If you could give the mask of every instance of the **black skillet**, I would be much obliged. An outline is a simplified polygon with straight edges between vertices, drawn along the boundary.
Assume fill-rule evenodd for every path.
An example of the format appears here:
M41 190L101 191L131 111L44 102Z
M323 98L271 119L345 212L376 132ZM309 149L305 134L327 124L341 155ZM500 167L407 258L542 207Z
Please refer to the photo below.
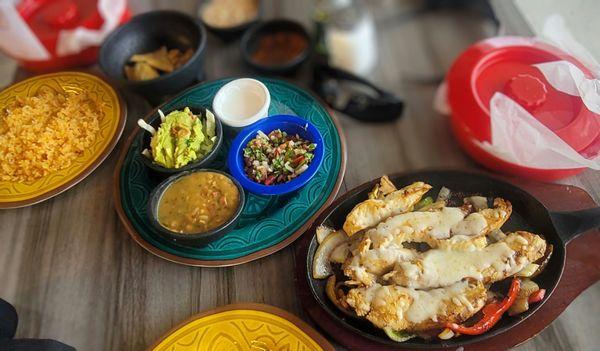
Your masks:
M346 316L331 303L325 293L326 280L314 280L311 275L313 257L318 244L314 235L316 227L322 224L335 228L341 228L347 214L358 203L367 199L367 194L378 181L377 178L350 191L324 210L308 231L309 235L313 235L308 248L306 267L308 285L317 303L337 322L355 333L379 343L411 349L430 349L443 347L454 348L484 340L502 333L514 327L534 313L550 298L561 278L565 263L565 245L581 233L600 226L600 208L594 208L572 212L549 212L542 203L522 189L508 183L482 174L457 171L424 171L415 173L394 175L390 178L398 188L402 187L416 181L424 181L434 187L427 195L435 197L442 186L449 188L456 199L472 195L480 195L490 198L501 197L510 201L513 207L512 216L502 228L504 232L524 230L543 235L554 248L552 256L544 271L534 279L540 287L546 289L546 296L541 303L533 304L527 312L514 317L505 316L488 332L478 336L462 336L445 341L434 339L426 341L417 337L401 344L391 340L380 330L374 327L367 321Z

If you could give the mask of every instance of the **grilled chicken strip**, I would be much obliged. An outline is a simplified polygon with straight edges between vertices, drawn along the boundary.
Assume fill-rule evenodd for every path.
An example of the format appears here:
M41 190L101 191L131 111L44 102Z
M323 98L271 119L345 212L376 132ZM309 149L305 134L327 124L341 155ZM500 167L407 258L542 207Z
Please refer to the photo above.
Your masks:
M418 202L425 193L431 189L431 186L422 182L416 182L410 185L386 195L381 199L369 199L356 205L347 216L343 226L344 231L350 236L362 230L373 227L385 219L391 216L410 211L414 205Z
M369 286L377 281L378 277L392 270L397 262L411 260L417 258L414 250L404 249L403 242L426 242L430 247L457 250L471 250L484 247L488 244L485 235L492 230L500 228L511 214L511 206L509 202L501 199L496 199L494 208L472 213L465 217L465 212L460 208L446 207L434 212L413 212L402 214L392 217L365 233L357 249L353 250L350 256L343 265L344 274L353 280Z
M497 197L494 201L494 207L476 212L467 215L463 208L453 207L445 207L437 211L413 212L405 213L394 216L382 222L376 227L366 231L364 238L371 240L374 248L385 247L392 243L398 246L405 242L423 242L434 248L457 248L457 246L471 247L475 244L481 244L485 245L485 241L461 243L484 235L491 231L500 228L511 215L512 209L510 202ZM453 240L446 240L453 237L458 237Z
M444 250L430 250L418 256L421 256L411 261L399 260L393 271L383 277L386 282L417 289L425 289L449 286L466 278L479 280L486 284L502 280L522 270L526 265L535 261L542 257L546 249L546 241L539 236L525 231L519 231L510 234L503 240L490 245L480 250L466 251Z
M423 291L397 286L375 284L367 288L362 287L352 289L347 293L346 301L355 311L360 316L364 316L378 328L389 328L399 331L404 330L412 332L428 330L438 328L443 328L446 323L461 323L472 316L485 305L487 290L481 281L465 280L444 288Z

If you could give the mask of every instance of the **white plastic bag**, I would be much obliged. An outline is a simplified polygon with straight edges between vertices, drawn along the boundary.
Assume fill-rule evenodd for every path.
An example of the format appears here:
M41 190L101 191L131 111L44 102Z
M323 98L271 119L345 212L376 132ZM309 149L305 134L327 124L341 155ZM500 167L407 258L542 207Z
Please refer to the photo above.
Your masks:
M48 60L51 55L31 30L27 24L22 18L12 3L8 1L0 0L0 49L8 55L16 59L35 61ZM56 55L60 57L78 53L89 47L100 45L108 33L117 27L126 7L126 0L98 0L98 10L104 22L101 28L94 30L81 27L60 31L56 47Z
M491 142L475 142L484 149L499 158L521 166L542 169L565 169L586 167L600 171L600 157L591 160L584 157L512 99L498 91L490 101ZM555 61L535 65L555 89L567 94L581 97L584 104L590 111L600 115L600 79L587 79L583 72L575 65L566 61ZM560 15L552 15L547 20L543 30L544 39L581 61L598 76L600 75L600 66L580 43L576 42L566 28ZM434 108L441 113L450 113L446 97L446 81L438 89L434 101Z

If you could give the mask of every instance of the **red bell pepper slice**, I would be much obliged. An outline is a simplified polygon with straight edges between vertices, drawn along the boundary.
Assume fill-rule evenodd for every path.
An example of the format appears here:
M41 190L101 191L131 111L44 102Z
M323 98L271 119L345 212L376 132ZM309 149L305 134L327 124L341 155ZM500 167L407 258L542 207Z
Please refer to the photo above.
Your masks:
M533 293L529 296L528 301L529 304L534 303L540 302L545 296L546 290L544 289L539 289L539 290Z
M487 305L482 309L483 317L476 323L472 326L468 327L454 323L448 323L445 327L459 333L469 335L479 335L491 329L499 320L505 311L513 304L517 297L520 287L520 280L515 278L512 282L508 293L502 302L494 302Z

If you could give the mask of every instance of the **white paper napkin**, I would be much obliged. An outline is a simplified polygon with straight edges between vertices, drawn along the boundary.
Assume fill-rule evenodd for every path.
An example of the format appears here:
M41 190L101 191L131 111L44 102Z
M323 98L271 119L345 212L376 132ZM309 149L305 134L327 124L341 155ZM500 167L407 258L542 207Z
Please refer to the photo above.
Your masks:
M494 94L490 102L491 131L492 131L491 143L486 141L481 142L476 139L475 143L490 153L506 161L528 167L542 169L564 169L585 167L600 170L600 157L590 160L583 157L557 135L545 126L521 106L505 95L499 92Z

